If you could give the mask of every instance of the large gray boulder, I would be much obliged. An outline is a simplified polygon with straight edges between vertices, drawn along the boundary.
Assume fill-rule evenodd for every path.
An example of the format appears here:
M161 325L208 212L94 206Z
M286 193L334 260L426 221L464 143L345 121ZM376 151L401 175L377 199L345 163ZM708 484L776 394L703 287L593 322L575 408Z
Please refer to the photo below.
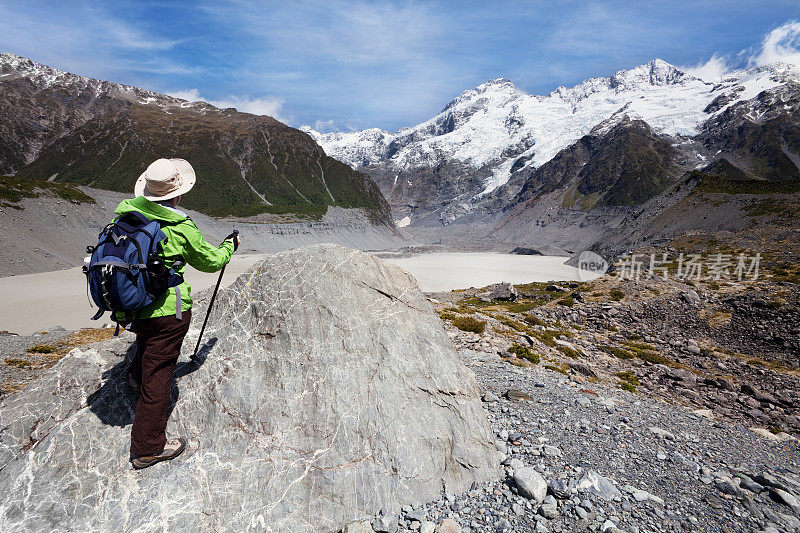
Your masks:
M410 275L372 255L331 245L317 245L270 256L220 292L206 332L205 362L196 369L179 362L168 434L188 437L189 449L180 459L135 472L128 462L129 431L136 399L124 384L124 370L131 353L129 337L71 353L34 383L0 405L0 531L334 531L386 508L398 510L402 504L436 499L441 491L458 492L498 476L499 466L474 375L461 364L439 320ZM195 343L205 309L199 305L184 347L183 361Z

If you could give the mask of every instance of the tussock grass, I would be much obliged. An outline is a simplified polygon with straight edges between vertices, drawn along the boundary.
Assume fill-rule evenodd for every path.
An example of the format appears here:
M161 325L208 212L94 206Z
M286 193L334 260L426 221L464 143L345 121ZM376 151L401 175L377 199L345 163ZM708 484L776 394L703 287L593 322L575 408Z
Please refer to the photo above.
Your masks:
M539 340L546 345L554 348L558 346L554 339L561 336L570 337L574 337L571 332L564 330L557 330L547 329L542 331L534 331L532 330L528 333Z
M454 319L452 322L455 327L463 331L471 332L481 334L485 331L486 322L478 320L472 317L465 316L461 316Z
M453 321L456 317L456 314L448 310L446 311L438 311L439 317L443 320Z
M530 347L519 344L513 344L508 350L509 352L534 364L538 364L540 361L539 355L533 352Z
M636 356L634 354L624 349L608 345L599 346L599 349L617 358L625 360L632 359Z
M16 367L21 369L30 367L32 365L31 361L19 358L6 358L4 362L5 365L10 366Z
M558 301L559 304L563 306L569 307L573 307L574 303L574 298L570 295Z
M625 297L625 293L621 290L616 288L609 290L609 296L612 300L616 301L620 301Z
M47 354L56 352L57 348L55 346L44 344L36 345L28 348L26 351L30 353Z
M546 324L543 320L533 315L527 314L523 316L523 320L528 324L532 326L546 326Z
M709 326L710 327L715 329L722 328L727 326L731 323L732 317L732 312L728 311L719 310L711 312L704 317Z
M545 368L564 375L568 375L569 371L569 367L567 365L561 364L555 365L547 364L542 366Z
M530 329L526 325L522 323L504 316L499 316L494 317L504 325L518 332L525 333L529 333Z
M43 196L49 196L63 199L75 204L85 203L90 204L96 204L95 200L71 184L49 182L42 180L31 179L9 176L0 176L0 207L12 207L21 209L18 204L25 198L37 198Z
M582 354L578 351L566 346L559 344L557 344L556 348L558 351L571 358L576 358L574 359L580 358Z

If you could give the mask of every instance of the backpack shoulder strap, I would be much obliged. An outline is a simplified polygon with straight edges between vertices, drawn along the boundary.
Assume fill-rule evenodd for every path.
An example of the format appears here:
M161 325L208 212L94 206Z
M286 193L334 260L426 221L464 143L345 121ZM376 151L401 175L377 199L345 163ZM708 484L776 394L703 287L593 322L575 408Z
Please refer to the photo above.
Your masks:
M127 218L135 218L143 225L147 225L153 221L139 211L129 211L118 218L118 221Z

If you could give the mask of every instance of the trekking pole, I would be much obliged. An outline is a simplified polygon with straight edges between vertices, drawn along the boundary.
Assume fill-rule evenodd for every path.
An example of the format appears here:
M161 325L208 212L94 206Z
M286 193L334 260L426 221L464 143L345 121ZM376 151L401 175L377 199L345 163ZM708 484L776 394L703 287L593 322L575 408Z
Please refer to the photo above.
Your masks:
M204 331L215 301L227 264L222 267L222 268L210 301L204 321L193 353L190 359L191 363L196 364L200 362L197 355L202 339ZM235 245L235 240L239 233L238 230L234 229L232 234L224 240L233 237Z

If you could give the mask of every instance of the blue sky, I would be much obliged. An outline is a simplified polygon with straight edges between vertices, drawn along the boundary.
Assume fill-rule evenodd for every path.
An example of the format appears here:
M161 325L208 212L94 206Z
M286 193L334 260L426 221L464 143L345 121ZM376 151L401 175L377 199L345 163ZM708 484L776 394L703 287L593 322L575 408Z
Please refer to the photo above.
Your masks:
M678 66L693 66L706 73L782 59L800 58L800 1L579 1L479 2L463 1L367 2L350 0L261 2L247 0L182 2L118 0L114 2L61 2L4 0L0 5L0 48L71 72L275 116L294 126L308 124L324 130L347 130L373 127L394 130L427 120L462 91L495 77L508 77L525 91L539 94L595 76L609 75L621 68L629 68L659 57Z

